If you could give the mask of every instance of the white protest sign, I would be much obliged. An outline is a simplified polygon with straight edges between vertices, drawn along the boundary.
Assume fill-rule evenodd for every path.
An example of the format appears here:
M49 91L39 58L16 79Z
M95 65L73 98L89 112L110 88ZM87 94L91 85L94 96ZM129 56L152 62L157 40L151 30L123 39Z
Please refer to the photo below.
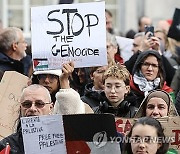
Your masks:
M34 66L35 70L54 69L61 68L62 64L70 61L70 60L74 61L76 68L81 67L100 66L107 65L106 39L106 31L105 24L106 26L105 17L105 2L93 2L89 3L70 4L58 5L54 5L38 7L31 7L31 15L32 49L32 53L34 62Z
M66 154L66 150L65 139L63 123L62 116L60 115L50 115L46 116L40 116L26 117L22 117L21 120L22 130L23 140L24 144L25 154L61 154Z
M121 56L124 60L125 61L129 60L129 59L133 54L132 50L133 44L133 39L126 38L124 37L116 36L116 39L121 51Z

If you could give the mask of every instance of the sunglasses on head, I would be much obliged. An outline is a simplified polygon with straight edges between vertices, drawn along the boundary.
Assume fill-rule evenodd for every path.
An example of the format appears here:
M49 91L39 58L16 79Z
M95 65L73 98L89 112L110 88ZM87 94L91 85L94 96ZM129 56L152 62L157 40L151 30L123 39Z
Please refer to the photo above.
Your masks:
M27 109L32 107L32 103L33 105L34 103L35 107L39 108L43 108L46 104L52 104L48 102L44 102L41 100L36 100L35 102L28 100L27 100L23 102L22 101L21 106Z

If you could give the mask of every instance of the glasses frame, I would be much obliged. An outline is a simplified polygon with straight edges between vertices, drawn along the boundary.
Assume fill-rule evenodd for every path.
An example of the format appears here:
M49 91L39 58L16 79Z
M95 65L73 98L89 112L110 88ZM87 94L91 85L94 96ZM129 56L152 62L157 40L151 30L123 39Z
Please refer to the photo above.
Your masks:
M56 79L57 80L60 78L56 75L50 74L38 74L37 77L38 81L43 80L41 81L45 81L47 77L49 80L49 82L53 83L52 82ZM41 77L40 78L40 76L41 76ZM50 76L51 76L51 77L50 78Z
M143 66L147 68L151 67L150 66L154 69L155 68L159 68L159 64L154 64L147 62L143 62L142 61L141 66Z
M35 100L35 101L25 100L24 102L21 103L21 106L26 109L28 109L32 107L32 104L34 104L35 107L39 109L43 108L46 104L51 104L50 102L45 102L41 100ZM27 103L29 103L29 106L27 105ZM25 102L27 106L25 106ZM38 103L40 104L38 105ZM27 106L28 106L28 107Z

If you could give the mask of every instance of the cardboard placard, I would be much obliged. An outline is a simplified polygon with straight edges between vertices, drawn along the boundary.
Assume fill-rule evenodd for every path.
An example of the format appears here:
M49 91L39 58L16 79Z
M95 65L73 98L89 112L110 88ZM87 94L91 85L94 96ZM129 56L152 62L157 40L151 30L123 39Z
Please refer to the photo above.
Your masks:
M19 99L21 95L22 89L27 86L28 81L28 77L25 76L17 72L13 71L6 71L4 74L2 79L0 83L0 139L1 139L13 133L14 132L15 122L17 119L19 115L19 112L18 114L20 104L19 103Z
M176 117L170 117L160 118L158 119L162 125L164 129L165 136L167 136L167 138L170 142L169 148L174 150L180 153L180 117L178 116ZM129 118L130 119L122 118L116 118L116 128L118 132L123 134L124 135L128 134L133 124L137 119Z
M31 22L32 44L32 54L34 62L34 66L35 70L58 69L62 67L62 64L73 60L75 64L75 68L79 67L102 66L107 65L106 39L106 31L105 24L106 26L105 17L105 2L92 2L90 3L67 4L61 5L53 5L37 7L31 7Z

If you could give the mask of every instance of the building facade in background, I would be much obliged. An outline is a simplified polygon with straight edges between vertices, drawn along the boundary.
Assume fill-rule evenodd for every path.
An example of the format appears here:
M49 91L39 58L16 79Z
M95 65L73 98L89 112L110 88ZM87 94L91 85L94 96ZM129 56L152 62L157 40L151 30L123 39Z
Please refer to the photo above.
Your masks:
M164 19L162 20L172 19L175 8L179 6L180 8L180 0L124 0L105 0L106 4L106 9L110 10L113 16L113 25L116 35L120 35L124 36L127 31L131 29L135 31L137 31L138 22L138 18L141 16L146 16L151 17L153 21L153 24L155 27L158 21ZM31 24L30 15L30 8L36 6L54 5L67 2L70 3L75 3L90 2L99 1L97 0L0 0L0 19L2 23L3 27L14 26L18 27L23 29L24 34L26 38L30 38L30 22ZM94 8L97 9L99 8Z

